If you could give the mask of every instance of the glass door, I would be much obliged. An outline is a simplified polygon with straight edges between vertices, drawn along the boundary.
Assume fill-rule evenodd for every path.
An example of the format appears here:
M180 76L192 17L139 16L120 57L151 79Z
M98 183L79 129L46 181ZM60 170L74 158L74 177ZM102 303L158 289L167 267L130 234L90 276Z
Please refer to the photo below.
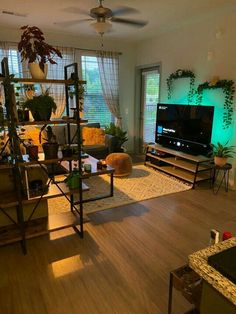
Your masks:
M155 142L155 134L156 116L157 104L159 100L160 84L160 77L159 66L150 68L146 68L141 71L141 108L140 117L142 134L141 135L142 142L142 146L146 144L151 142Z

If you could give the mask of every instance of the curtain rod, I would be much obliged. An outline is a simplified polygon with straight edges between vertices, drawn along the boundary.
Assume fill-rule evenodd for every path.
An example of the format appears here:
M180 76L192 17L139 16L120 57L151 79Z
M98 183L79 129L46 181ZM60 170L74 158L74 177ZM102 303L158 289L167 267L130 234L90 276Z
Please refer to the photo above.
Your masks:
M86 51L93 51L95 52L100 50L98 49L94 49L80 48L72 47L62 46L60 47L71 49ZM18 44L17 42L5 41L5 42L12 44ZM120 55L122 55L122 52L116 52ZM0 41L0 42L4 42L4 41ZM57 44L56 46L58 46ZM101 51L103 51L102 49Z

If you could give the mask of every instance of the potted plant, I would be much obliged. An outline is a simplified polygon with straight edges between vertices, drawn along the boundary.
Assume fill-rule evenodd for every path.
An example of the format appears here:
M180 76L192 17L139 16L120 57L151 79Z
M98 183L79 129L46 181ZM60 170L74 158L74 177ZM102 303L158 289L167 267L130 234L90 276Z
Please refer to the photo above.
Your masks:
M49 121L52 113L53 112L55 113L57 106L52 96L50 96L48 90L45 92L38 96L33 96L33 98L31 99L27 99L24 103L24 108L28 108L31 112L35 121Z
M37 160L38 158L38 146L33 144L33 140L32 139L28 139L28 140L24 142L25 148L26 146L26 151L29 156L29 159L32 160Z
M21 56L21 61L28 61L31 74L34 79L45 79L47 74L47 62L53 64L57 64L55 60L52 59L56 56L62 58L61 52L56 48L50 45L45 42L45 38L43 33L38 27L34 26L30 27L29 25L21 27L22 33L20 42L18 44L18 50Z
M42 145L45 157L46 160L51 159L57 159L58 157L58 151L59 145L57 142L56 137L52 130L52 128L51 126L47 126L46 131L46 138L44 138L45 142ZM44 127L41 129L41 133L43 131ZM41 141L41 134L40 136L40 143Z
M61 150L63 158L65 158L72 157L73 153L73 149L69 146L71 145L63 145L61 148Z
M117 126L113 123L110 123L110 125L105 127L105 133L108 134L115 136L117 140L116 146L114 150L114 151L119 152L123 152L123 150L122 146L128 139L126 135L127 135L127 132L122 130L121 128Z
M236 146L225 146L229 143L227 141L224 145L218 142L217 144L211 144L212 148L212 153L214 157L214 160L215 164L221 167L222 167L227 163L227 159L230 158L232 158L235 153L234 148Z

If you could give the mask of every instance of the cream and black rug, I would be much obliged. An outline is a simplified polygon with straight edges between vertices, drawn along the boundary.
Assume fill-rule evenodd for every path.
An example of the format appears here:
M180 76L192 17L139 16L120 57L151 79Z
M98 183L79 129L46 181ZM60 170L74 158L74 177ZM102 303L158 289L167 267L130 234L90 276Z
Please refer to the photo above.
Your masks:
M114 178L114 196L112 197L84 204L84 213L87 214L124 205L141 201L169 194L185 191L191 189L191 186L179 180L158 171L152 169L143 165L134 165L132 173L129 177L118 178ZM89 191L83 193L85 199L99 195L103 195L109 193L109 187L110 178L107 174L102 176L96 176L85 180L84 183L89 186ZM48 200L50 214L58 213L69 210L68 201L63 197Z

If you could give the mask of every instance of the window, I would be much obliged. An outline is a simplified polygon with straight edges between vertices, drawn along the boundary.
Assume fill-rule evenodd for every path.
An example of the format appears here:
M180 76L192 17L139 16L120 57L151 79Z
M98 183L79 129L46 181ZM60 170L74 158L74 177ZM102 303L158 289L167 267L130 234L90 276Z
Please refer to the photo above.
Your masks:
M0 42L0 60L2 61L3 58L6 57L8 58L9 70L10 74L15 74L15 76L19 77L23 77L22 70L22 65L20 61L20 57L18 52L17 45L15 44L3 44L2 46Z
M88 81L85 87L84 106L84 118L91 122L99 122L101 125L103 127L114 121L114 119L108 108L104 99L103 94L100 78L97 59L95 56L82 55L81 58L82 75L82 79Z
M60 79L64 78L64 66L78 61L82 74L82 79L88 81L85 86L84 105L84 118L91 122L99 122L102 127L110 124L110 122L114 122L114 118L107 106L103 96L103 92L100 79L97 57L92 52L84 54L84 51L81 50L75 53L75 49L71 48L58 47L61 51L64 59L56 58L57 66L49 65L48 70L48 78ZM25 64L21 64L20 56L17 49L17 44L11 43L0 43L0 61L4 57L8 57L9 69L10 73L15 75L17 77L29 77L29 72ZM57 85L51 86L50 84L50 91L57 103L57 113L52 117L61 117L65 112L65 100L64 85Z
M159 98L159 92L160 76L158 67L150 69L144 69L142 72L142 112L141 117L143 121L143 142L146 143L155 142L155 135L156 115L157 105Z

